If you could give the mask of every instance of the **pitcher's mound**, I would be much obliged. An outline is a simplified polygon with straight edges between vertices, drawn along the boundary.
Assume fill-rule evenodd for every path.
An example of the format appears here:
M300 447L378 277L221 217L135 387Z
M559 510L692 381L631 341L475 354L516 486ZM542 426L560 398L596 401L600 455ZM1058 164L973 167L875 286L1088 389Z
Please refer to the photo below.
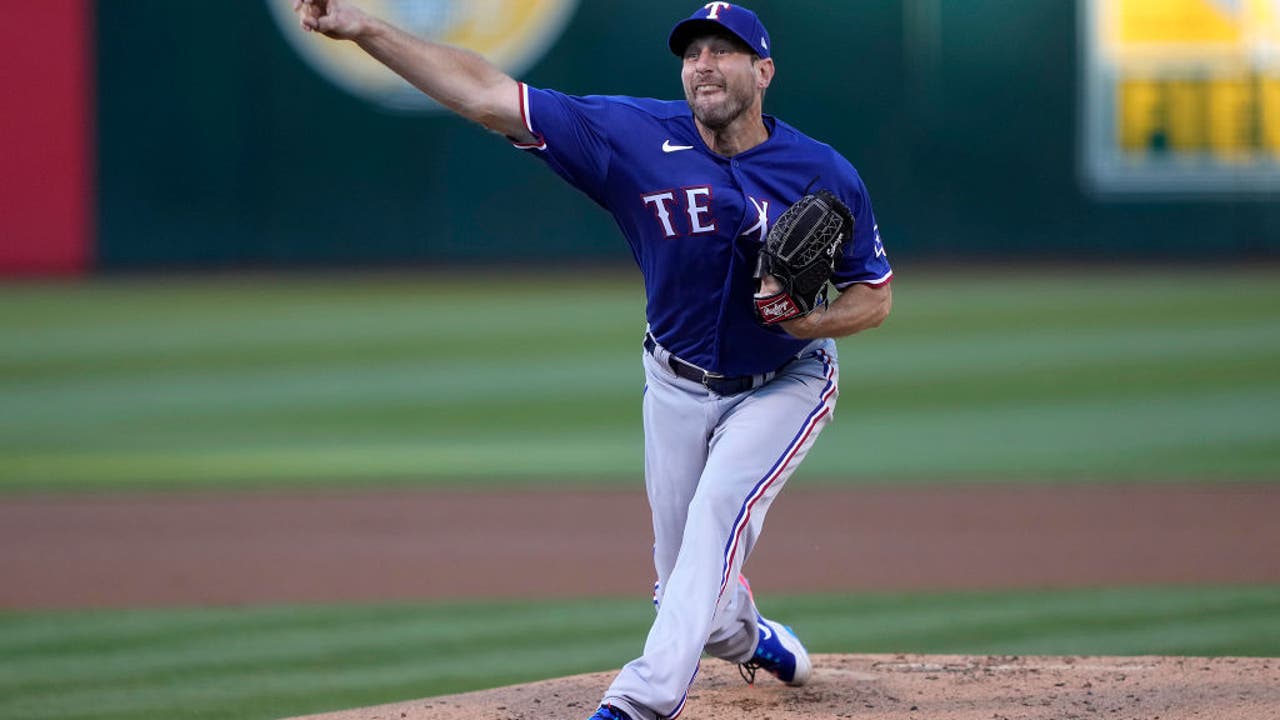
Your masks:
M732 664L705 659L682 716L688 720L1001 720L1133 719L1158 720L1275 720L1280 707L1280 660L1272 658L927 656L917 655L814 655L814 676L804 688L789 688L761 672L755 686L747 687ZM551 680L536 683L312 716L309 720L587 720L614 676L613 671Z

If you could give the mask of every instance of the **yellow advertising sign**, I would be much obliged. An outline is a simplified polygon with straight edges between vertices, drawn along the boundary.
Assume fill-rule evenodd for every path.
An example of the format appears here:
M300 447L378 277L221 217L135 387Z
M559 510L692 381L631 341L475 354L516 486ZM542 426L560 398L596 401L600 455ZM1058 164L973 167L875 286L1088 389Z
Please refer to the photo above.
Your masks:
M1280 187L1280 0L1088 0L1084 14L1085 62L1085 166L1096 189L1144 192L1180 192L1253 191Z
M1275 119L1280 119L1280 72L1263 79L1261 96L1262 112L1263 118L1269 122L1264 122L1262 135L1263 143L1273 157L1280 159L1280 122L1271 122Z
M1105 3L1108 25L1112 30L1106 38L1109 48L1121 51L1125 48L1137 45L1166 44L1208 44L1241 42L1245 34L1240 2L1214 2L1210 0L1124 0Z

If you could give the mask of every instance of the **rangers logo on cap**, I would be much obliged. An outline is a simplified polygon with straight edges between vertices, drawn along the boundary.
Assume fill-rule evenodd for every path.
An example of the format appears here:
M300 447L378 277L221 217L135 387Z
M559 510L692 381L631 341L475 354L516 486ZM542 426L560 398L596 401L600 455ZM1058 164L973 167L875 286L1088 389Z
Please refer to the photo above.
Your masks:
M745 7L725 2L711 2L696 11L688 18L678 23L671 31L668 44L674 54L681 56L691 40L699 35L711 33L727 33L740 40L761 58L769 58L771 53L768 33L757 15Z

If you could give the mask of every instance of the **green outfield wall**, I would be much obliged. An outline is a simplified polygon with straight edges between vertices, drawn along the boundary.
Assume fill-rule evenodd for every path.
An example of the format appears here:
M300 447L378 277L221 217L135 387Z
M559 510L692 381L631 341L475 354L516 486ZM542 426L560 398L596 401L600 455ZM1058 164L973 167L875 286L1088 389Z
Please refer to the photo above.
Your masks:
M484 131L451 117L391 111L357 98L317 74L284 38L264 0L222 3L214 15L203 4L160 0L105 0L97 4L98 265L108 269L481 262L496 257L516 266L571 258L587 262L631 262L610 218L542 166ZM871 190L886 242L896 259L1066 258L1076 260L1274 258L1280 250L1280 194L1273 192L1106 198L1089 190L1081 175L1081 8L1068 0L848 2L759 0L754 3L773 35L779 75L765 108L841 150L860 169ZM580 0L549 51L520 75L532 84L580 94L610 93L673 97L679 93L677 62L664 47L667 30L698 3L645 0Z

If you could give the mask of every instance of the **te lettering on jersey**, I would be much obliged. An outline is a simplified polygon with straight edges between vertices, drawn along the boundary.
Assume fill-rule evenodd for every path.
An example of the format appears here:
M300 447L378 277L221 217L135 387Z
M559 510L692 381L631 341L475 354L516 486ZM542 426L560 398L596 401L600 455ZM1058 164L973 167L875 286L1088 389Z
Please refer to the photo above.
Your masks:
M716 219L711 213L712 190L710 186L697 186L674 190L666 190L643 195L641 200L652 212L662 231L666 239L714 233L717 229ZM769 228L769 202L747 197L757 215L755 223L743 235L757 234L762 243Z
M643 195L642 200L653 212L663 231L664 236L669 239L687 235L709 234L716 231L715 219L711 215L710 203L712 198L712 190L710 186L696 186L675 190L667 190ZM688 228L688 232L678 232L673 214L683 215L681 225Z

